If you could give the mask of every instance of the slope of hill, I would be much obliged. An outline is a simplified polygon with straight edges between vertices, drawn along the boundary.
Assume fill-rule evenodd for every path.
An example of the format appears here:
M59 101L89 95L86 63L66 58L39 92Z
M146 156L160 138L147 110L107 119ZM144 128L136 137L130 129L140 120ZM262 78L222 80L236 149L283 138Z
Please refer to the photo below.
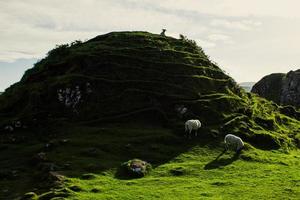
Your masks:
M287 170L284 166L290 166L290 176L286 181L295 181L295 185L288 185L287 189L299 194L295 169L298 149L300 142L298 114L296 110L285 110L275 104L243 90L217 66L211 62L201 49L192 40L171 38L145 32L116 32L99 36L84 43L75 42L70 45L62 45L50 51L47 57L26 72L21 81L8 88L0 98L1 153L0 158L2 167L0 185L3 189L1 193L7 199L17 198L27 191L32 191L39 194L41 200L67 196L71 199L108 198L117 198L121 194L123 199L131 199L135 197L135 192L146 192L138 197L158 198L165 193L165 200L183 191L182 199L197 195L193 193L188 194L189 188L201 188L201 195L219 198L223 190L218 190L212 186L221 184L225 188L232 184L236 191L242 190L240 177L233 175L234 183L220 182L229 173L233 173L235 166L249 169L254 166L268 171L273 167L279 170L272 176L266 177L266 185L261 186L261 191L269 187L272 179L282 179L281 174ZM120 163L137 157L149 161L154 167L152 174L148 178L137 180L123 180L115 174ZM245 151L240 155L221 154L223 136L228 133L239 135L247 143ZM203 124L199 138L192 140L183 139L184 121L193 118L199 118ZM163 190L162 185L168 185L178 180L184 181L175 190L170 189ZM144 185L152 188L156 185L161 189L157 193L142 187ZM251 180L254 186L260 179L248 179L250 174L244 174L247 180ZM206 181L200 184L196 183L195 177L201 177ZM4 129L10 126L15 130L7 134ZM205 193L206 184L212 184L209 191ZM279 152L287 152L292 149L290 156ZM249 193L243 197L254 197ZM209 181L210 176L214 177L213 182ZM35 198L34 193L26 194ZM227 197L231 198L232 194L226 193Z

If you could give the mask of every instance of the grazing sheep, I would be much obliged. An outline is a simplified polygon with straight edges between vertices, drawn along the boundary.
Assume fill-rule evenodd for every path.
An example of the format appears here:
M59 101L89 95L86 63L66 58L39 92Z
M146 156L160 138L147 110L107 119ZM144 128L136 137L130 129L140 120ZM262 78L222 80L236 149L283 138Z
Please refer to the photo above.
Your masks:
M188 132L189 138L191 138L191 134L192 130L195 130L195 136L197 136L197 130L201 127L201 123L200 121L195 119L196 120L189 120L185 122L185 132L189 131Z
M229 147L234 147L237 153L241 151L244 146L244 144L241 138L237 136L231 134L227 134L224 139L226 151L227 149L228 151Z

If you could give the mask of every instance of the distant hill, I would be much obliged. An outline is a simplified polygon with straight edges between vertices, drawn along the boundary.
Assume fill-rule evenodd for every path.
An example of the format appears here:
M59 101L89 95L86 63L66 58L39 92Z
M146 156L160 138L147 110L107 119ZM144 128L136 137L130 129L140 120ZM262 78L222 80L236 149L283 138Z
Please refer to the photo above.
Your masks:
M250 92L252 88L255 83L256 82L243 82L238 84L240 85L240 86L246 90L244 91Z
M255 93L265 98L273 101L279 104L284 105L290 105L295 106L299 108L300 106L300 70L295 70L297 71L291 71L286 74L282 73L276 73L268 75L264 77L252 87L252 92Z

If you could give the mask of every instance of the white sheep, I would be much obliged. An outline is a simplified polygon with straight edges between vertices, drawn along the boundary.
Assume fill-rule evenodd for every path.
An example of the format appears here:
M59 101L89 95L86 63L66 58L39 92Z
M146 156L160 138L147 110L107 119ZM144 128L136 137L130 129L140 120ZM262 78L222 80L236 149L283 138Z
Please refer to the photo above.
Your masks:
M241 151L241 150L244 146L244 144L241 138L232 134L227 134L224 139L226 151L227 149L228 151L229 147L234 147L236 151L237 152Z
M189 131L188 132L189 138L191 138L191 134L192 130L195 130L195 136L197 136L197 132L200 127L201 127L201 123L200 121L196 119L191 119L193 120L187 120L185 123L185 132Z

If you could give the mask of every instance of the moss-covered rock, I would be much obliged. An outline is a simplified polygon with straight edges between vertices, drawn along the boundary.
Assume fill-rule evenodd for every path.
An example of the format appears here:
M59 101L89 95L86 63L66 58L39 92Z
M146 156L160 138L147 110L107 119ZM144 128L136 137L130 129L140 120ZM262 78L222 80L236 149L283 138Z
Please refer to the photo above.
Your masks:
M132 159L134 160L130 160L121 164L118 175L122 177L135 178L139 178L143 177L148 174L151 170L152 168L151 164L145 161L138 159Z

